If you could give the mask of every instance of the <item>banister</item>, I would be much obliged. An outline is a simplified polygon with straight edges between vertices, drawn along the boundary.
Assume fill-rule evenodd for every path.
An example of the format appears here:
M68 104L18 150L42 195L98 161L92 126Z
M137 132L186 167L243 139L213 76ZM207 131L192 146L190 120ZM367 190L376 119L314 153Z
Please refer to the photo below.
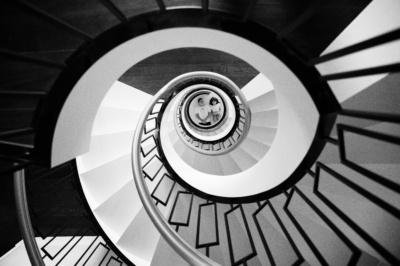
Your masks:
M146 120L155 104L157 103L159 98L168 93L173 89L175 84L180 81L178 79L174 79L159 91L151 100L143 112L139 120L134 136L132 146L132 164L134 180L142 203L147 213L155 226L162 236L175 251L185 260L192 265L219 265L199 252L186 242L174 231L154 204L144 180L144 178L141 167L140 150L141 138L145 125ZM195 72L200 77L202 72Z
M14 188L16 207L18 221L21 234L27 252L30 260L33 266L45 266L43 261L38 247L35 238L30 218L29 212L26 195L25 180L25 175L23 169L14 173Z

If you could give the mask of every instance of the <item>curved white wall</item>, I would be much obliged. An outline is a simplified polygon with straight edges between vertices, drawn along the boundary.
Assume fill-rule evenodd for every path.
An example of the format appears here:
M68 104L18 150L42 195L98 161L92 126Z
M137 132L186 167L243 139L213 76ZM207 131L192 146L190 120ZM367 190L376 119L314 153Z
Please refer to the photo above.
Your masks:
M161 139L165 156L172 167L181 178L194 187L208 194L226 197L242 197L257 194L273 188L287 179L301 162L306 154L314 137L319 116L313 103L305 88L287 67L272 55L268 53L259 53L272 65L268 72L268 78L262 75L255 77L258 81L269 78L274 87L279 109L279 120L277 134L270 150L257 164L245 171L234 175L210 175L194 169L184 161L175 149L170 139L168 128L169 119L163 119L161 125ZM177 103L169 105L164 114L170 114L175 107ZM249 86L252 84L256 86L259 83L250 81Z
M83 75L69 95L63 107L56 125L52 148L51 165L55 166L74 158L88 151L94 118L104 96L115 81L129 68L149 56L168 50L187 47L207 48L222 51L234 55L250 64L270 79L277 89L277 99L284 105L289 105L304 100L304 105L309 104L314 105L306 97L295 99L290 96L294 89L302 86L298 80L295 81L285 77L292 75L288 68L276 68L277 64L284 66L281 62L262 48L240 37L230 34L215 30L188 27L162 30L143 35L128 41L113 49L101 58ZM305 139L309 138L314 133L317 116L316 112L309 112L308 108L304 108L297 106L289 120L296 119L290 123L299 124L305 121ZM306 121L298 120L300 113L302 117L309 117Z

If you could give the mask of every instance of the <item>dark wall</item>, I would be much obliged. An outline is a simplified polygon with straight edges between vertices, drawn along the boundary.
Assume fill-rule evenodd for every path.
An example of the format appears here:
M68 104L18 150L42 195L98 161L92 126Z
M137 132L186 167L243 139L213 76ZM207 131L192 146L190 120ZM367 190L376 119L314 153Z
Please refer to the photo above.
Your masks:
M160 53L150 57L138 63L128 70L119 80L122 82L153 95L171 80L176 77L182 74L193 71L209 71L221 74L229 78L241 88L245 85L259 73L258 71L244 61L227 53L214 50L197 48L186 48L182 49L176 49Z

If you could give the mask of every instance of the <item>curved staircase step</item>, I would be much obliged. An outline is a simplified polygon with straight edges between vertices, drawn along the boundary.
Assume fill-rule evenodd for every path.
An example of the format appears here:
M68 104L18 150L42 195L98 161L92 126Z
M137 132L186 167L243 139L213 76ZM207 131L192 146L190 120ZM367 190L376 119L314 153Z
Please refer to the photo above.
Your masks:
M218 134L216 131L211 131L210 133L209 131L209 136L214 136Z
M156 250L153 257L150 265L153 266L163 266L167 265L186 266L190 266L190 264L183 259L165 240L161 237L157 245Z
M144 92L117 80L112 86L105 97L101 105L104 106L126 109L141 111L145 108L147 104L151 99L152 95Z
M132 143L134 131L129 131L127 132L123 132L93 136L91 137L90 150L88 153L82 155L77 158L80 173L88 171L118 158L124 155L131 153L131 145L128 143Z
M191 166L195 169L201 172L216 175L222 175L224 174L219 161L216 157L217 156L210 156L202 154L196 152L194 156L194 158L193 162Z
M87 172L80 174L81 180L83 186L87 192L87 199L90 205L93 209L100 205L117 191L130 181L133 177L131 163L131 155L127 154L108 163L102 165Z
M263 127L276 128L278 124L278 110L276 109L272 109L274 110L271 110L255 113L252 114L251 123L251 127L255 126L259 127Z
M268 146L272 146L277 130L276 128L252 126L254 125L252 125L248 133L247 138L249 138L256 141L266 145Z
M94 210L95 215L107 226L110 230L118 236L121 236L142 207L142 203L141 202L133 179L128 183L115 193L102 204Z
M276 109L278 109L278 107L275 95L275 91L270 91L266 93L265 93L250 101L249 102L250 109L252 113L254 113L266 111Z
M98 111L93 125L92 132L92 136L119 132L128 131L134 131L141 115L141 112L136 110L131 110L105 106L101 106Z
M183 140L179 138L178 139L173 145L174 149L178 155L182 158L183 158L182 155L187 149L191 149L183 142Z
M257 98L266 93L273 90L274 88L271 82L264 75L260 73L255 77L241 89L242 92L247 100L248 101L250 101Z
M187 146L184 152L183 152L181 157L188 165L192 165L194 163L195 157L196 152L191 149L188 147Z
M226 155L214 156L219 160L221 167L222 171L224 175L230 175L235 174L241 172L241 170L237 163L234 161L232 157L231 158L228 154L224 154Z
M122 249L144 261L140 265L158 265L157 259L160 254L157 253L162 251L163 243L166 244L151 221L144 208L141 208L136 216L129 225L121 237L118 241L117 245ZM178 191L183 189L169 177L164 175L169 173L164 170L162 170L152 182L153 184L158 183L154 188L149 188L150 193L152 194L154 199L157 203L157 207L166 219L167 218L175 200ZM160 202L165 202L165 206ZM166 250L171 251L170 247Z
M240 148L247 152L249 154L258 161L262 159L268 151L270 147L270 146L263 144L262 143L249 138L246 138L240 146Z
M242 171L244 171L248 169L257 163L257 160L248 153L239 147L229 153L229 156L233 158L233 159Z
M161 237L159 233L153 224L146 212L144 208L141 208L133 220L129 224L119 240L116 245L126 252L132 254L142 260L147 264L144 265L150 265L152 259L156 250L157 244Z
M169 133L169 137L172 144L173 142L173 144L177 142L179 139L178 133L176 132L175 128L171 128L173 129L170 129Z

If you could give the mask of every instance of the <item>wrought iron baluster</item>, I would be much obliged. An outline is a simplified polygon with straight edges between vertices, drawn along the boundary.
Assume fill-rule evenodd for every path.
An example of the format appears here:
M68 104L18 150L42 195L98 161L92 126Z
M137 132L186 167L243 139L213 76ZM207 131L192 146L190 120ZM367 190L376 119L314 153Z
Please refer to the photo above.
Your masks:
M396 63L387 65L368 68L343 72L333 74L323 75L320 78L321 81L327 81L341 79L351 78L364 76L378 74L395 72L399 72L400 70L400 63Z
M400 38L400 29L397 29L386 33L358 43L335 51L321 56L320 57L309 60L309 65L315 65L341 57L367 49L373 47L396 40Z
M290 211L288 207L290 201L293 196L295 190L292 188L289 193L289 195L285 190L284 193L287 197L287 199L284 206L284 210L295 227L307 244L308 246L316 257L317 259L322 265L327 266L329 265L325 259L307 234L293 215Z
M356 164L348 159L347 160L346 153L345 144L344 131L349 132L374 139L383 141L394 144L400 145L400 137L397 137L360 128L342 124L337 124L338 135L339 149L340 159L343 164L356 171L362 174L368 178L400 194L400 186L399 184L388 179ZM393 212L399 215L398 210ZM390 209L393 211L393 208Z
M351 219L318 190L319 186L320 176L320 170L322 169L327 172L334 177L342 177L340 175L325 165L320 162L317 162L316 171L314 176L315 180L313 189L313 193L332 211L344 222L353 230L373 248L381 255L390 263L394 265L400 265L400 260L398 259L385 248L356 223ZM368 195L372 195L370 192Z
M303 192L295 186L293 188L294 190L307 204L329 227L353 253L348 262L348 265L356 265L361 255L361 253L359 249L346 237L344 233L340 231L338 227L316 206L309 198L307 198Z
M202 0L202 8L203 12L208 12L209 6L209 0Z
M347 116L352 117L364 119L374 120L382 122L385 122L400 123L400 115L394 114L383 113L373 112L354 110L345 109L341 109L338 114L343 116Z
M249 228L243 208L241 204L237 204L234 208L232 202L231 205L231 210L227 211L224 215L225 221L225 225L227 234L229 251L232 266L236 266L242 264L247 264L247 261L256 256L257 254L252 236ZM245 230L248 238L251 249L251 253L243 257L236 261L235 262L234 255L233 246L231 237L229 223L228 219L228 215L236 210L237 209L239 209L245 226Z
M276 264L272 254L265 237L263 232L262 231L260 224L257 218L257 214L261 212L268 203L266 200L262 205L258 202L257 201L258 205L259 208L254 212L252 216L257 228L257 230L262 241L263 245L268 257L271 266L276 266Z
M156 0L157 2L157 4L160 10L160 12L162 12L166 11L166 9L165 4L163 0Z

